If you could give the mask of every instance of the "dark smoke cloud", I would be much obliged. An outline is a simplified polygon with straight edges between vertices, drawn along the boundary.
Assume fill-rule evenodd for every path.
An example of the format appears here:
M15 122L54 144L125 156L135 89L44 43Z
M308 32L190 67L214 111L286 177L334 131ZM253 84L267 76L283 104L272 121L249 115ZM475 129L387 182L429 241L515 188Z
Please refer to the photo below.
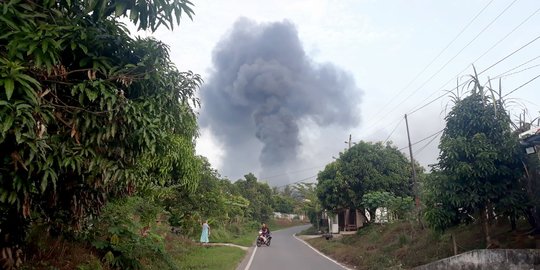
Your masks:
M202 107L200 114L200 123L203 128L210 128L213 134L225 148L225 158L222 170L225 174L238 176L259 167L271 174L276 174L295 162L301 143L299 138L300 120L309 119L321 127L336 125L345 128L355 126L359 123L358 105L360 101L361 91L356 85L351 75L329 63L316 65L305 53L294 25L288 21L263 24L259 24L247 19L240 19L234 24L233 28L216 46L213 53L213 69L201 91Z

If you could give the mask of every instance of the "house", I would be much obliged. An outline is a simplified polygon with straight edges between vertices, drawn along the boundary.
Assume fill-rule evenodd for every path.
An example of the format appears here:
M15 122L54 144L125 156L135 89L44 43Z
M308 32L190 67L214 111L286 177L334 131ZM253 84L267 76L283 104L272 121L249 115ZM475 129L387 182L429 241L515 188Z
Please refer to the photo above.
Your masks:
M332 233L337 233L345 231L355 231L362 227L367 220L365 216L361 214L360 210L356 209L344 208L346 209L341 209L334 212L325 211L324 216L327 220L328 224L328 231Z
M346 209L341 209L334 212L326 211L323 214L323 218L328 225L328 232L333 233L347 232L352 231L356 231L364 226L364 224L371 220L370 214L366 210L363 215L360 209L356 209L344 208ZM373 218L373 223L389 223L390 217L387 208L377 208L375 212L375 216Z
M289 220L298 219L304 221L306 217L304 216L306 215L291 214L276 212L273 213L275 219L285 219Z
M533 154L537 152L540 148L540 127L533 127L527 131L520 134L519 135L521 145L524 147L527 154Z

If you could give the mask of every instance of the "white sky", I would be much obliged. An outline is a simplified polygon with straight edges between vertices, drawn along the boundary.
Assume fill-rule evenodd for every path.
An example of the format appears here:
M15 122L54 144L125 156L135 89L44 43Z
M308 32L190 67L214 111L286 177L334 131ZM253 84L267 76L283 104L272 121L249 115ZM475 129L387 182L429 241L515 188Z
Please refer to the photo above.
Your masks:
M260 22L289 20L295 24L306 52L316 63L331 62L351 73L364 93L361 108L361 124L352 130L320 130L307 122L301 125L301 155L295 167L288 172L275 172L275 176L287 173L291 182L312 177L345 148L344 142L351 133L354 141L364 140L383 141L403 118L404 114L442 94L441 90L455 87L457 75L471 74L473 62L480 72L532 40L540 36L540 0L534 0L360 0L233 0L225 1L193 0L195 13L194 22L186 18L174 31L160 30L153 36L170 45L172 58L180 70L191 70L207 78L211 71L211 57L214 46L231 28L233 23L241 16ZM507 93L540 74L540 51L540 38L479 76L484 82L527 61L533 60L514 71L528 70L503 78L502 83L503 93ZM409 116L412 142L416 142L444 128L444 112L449 98L443 98ZM250 171L262 178L270 175L259 175L260 167L247 167L242 171L233 171L221 167L225 156L218 142L206 130L202 130L197 143L197 152L207 157L222 174L234 181ZM527 107L532 119L540 114L540 77L510 95L517 103L511 108L515 114ZM419 152L428 140L413 146L415 157L425 166L436 162L438 138ZM406 146L405 125L402 121L390 139L400 148ZM451 44L450 43L460 32L485 6L485 9L468 28ZM448 48L429 66L430 62L449 44ZM254 149L253 153L247 153L258 159L259 149ZM509 33L524 21L512 34ZM504 13L489 25L505 9ZM472 41L484 29L482 33Z

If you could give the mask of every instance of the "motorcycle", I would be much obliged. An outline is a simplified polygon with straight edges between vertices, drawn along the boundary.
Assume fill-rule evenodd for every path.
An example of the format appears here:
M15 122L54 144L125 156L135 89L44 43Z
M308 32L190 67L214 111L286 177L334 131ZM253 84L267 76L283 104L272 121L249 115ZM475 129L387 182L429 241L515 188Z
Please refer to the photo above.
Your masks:
M269 235L265 237L262 233L262 231L259 231L259 235L258 235L256 243L257 247L261 247L263 245L270 246L272 237L271 237L270 233Z

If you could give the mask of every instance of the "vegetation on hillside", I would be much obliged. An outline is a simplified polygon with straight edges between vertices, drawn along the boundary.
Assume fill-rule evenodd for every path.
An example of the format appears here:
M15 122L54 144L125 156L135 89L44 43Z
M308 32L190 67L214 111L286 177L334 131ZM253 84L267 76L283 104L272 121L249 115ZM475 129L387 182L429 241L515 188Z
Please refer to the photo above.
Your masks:
M374 143L361 141L339 156L337 160L327 165L325 169L318 174L317 194L323 208L327 210L334 211L346 208L365 209L371 217L375 216L376 208L385 206L389 208L391 198L395 202L402 202L405 208L412 208L413 184L411 174L410 164L405 156L394 146L390 144ZM421 173L421 167L417 165L418 173Z
M419 173L419 196L422 215L412 215L412 189L410 165L404 156L390 145L384 146L380 143L363 142L340 155L339 159L329 164L318 176L317 192L323 206L328 212L337 212L347 207L371 211L382 206L389 210L390 224L371 225L360 229L356 236L347 236L331 241L316 238L311 243L334 257L363 269L376 269L388 267L408 268L475 248L533 248L537 246L539 220L537 211L538 204L536 184L539 158L537 154L527 156L517 136L529 123L512 123L501 92L481 84L475 74L470 81L468 92L452 94L453 106L446 117L446 125L439 145L440 157L430 173Z
M204 157L195 156L195 142L198 132L195 109L200 104L195 94L202 82L200 76L189 71L179 71L171 61L167 45L152 38L133 37L123 22L132 23L139 29L153 32L160 27L174 28L183 18L195 15L190 1L41 0L37 1L0 1L0 75L0 221L0 267L6 269L28 266L46 265L55 256L67 256L85 267L83 261L69 256L58 245L84 251L91 258L97 257L97 265L117 269L135 269L148 267L150 259L164 263L163 267L176 268L177 264L167 249L167 239L170 229L188 239L197 240L202 220L208 220L217 239L230 239L250 233L261 222L271 219L273 207L294 211L298 201L278 191L273 193L268 185L260 183L251 173L235 184L221 177ZM69 269L76 268L77 264L69 264ZM279 196L279 201L274 202L273 195ZM95 268L92 261L88 268Z
M421 228L417 223L405 220L387 224L373 224L359 230L357 234L340 237L334 237L331 241L321 237L308 240L308 243L333 258L348 265L352 268L362 270L389 269L408 269L454 255L454 240L456 244L455 248L458 253L485 247L484 239L480 237L483 233L482 223L474 223L452 227L443 232ZM492 230L492 239L500 244L500 248L535 248L534 239L527 236L528 224L521 222L517 224L517 230L512 233L507 232L509 224L506 220L493 225Z

